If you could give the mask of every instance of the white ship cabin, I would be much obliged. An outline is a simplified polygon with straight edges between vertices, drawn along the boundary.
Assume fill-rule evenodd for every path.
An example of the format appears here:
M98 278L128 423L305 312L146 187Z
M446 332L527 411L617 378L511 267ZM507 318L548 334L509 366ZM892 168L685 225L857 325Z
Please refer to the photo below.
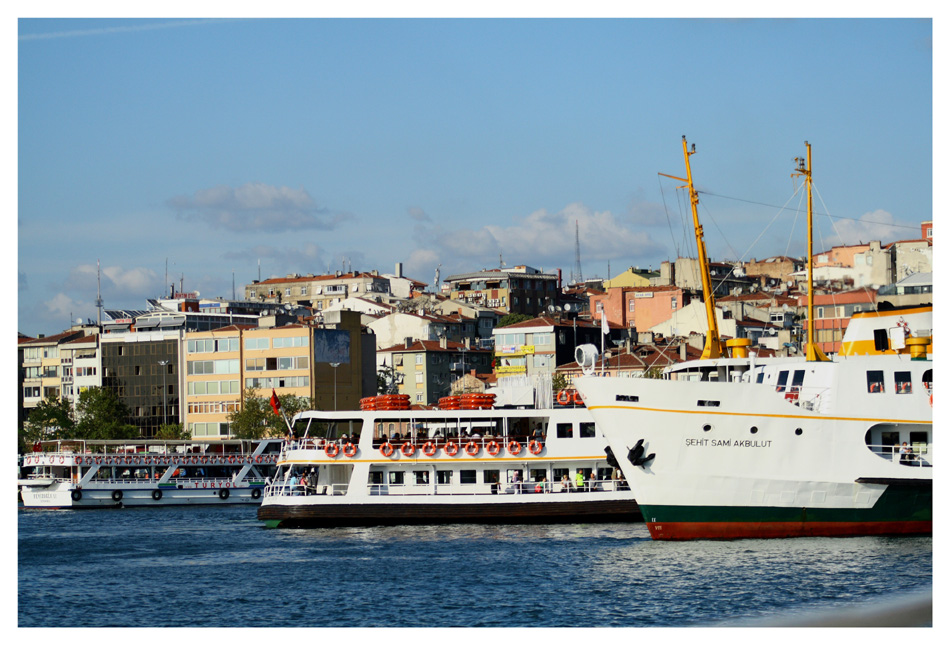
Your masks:
M513 410L500 415L498 410L474 411L462 414L440 411L342 413L305 413L293 420L294 439L285 445L277 475L264 495L412 495L589 492L628 490L620 472L608 463L605 451L606 444L586 410L562 410L531 413ZM366 482L354 490L351 482Z

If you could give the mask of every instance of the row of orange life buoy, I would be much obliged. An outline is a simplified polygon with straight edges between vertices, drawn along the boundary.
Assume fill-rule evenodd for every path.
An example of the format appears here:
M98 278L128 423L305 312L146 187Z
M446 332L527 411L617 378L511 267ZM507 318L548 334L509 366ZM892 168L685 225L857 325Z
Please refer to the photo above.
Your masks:
M337 457L341 451L341 446L337 443L327 443L324 447L324 451L328 457L333 458ZM344 456L351 458L357 454L358 450L357 446L351 442L347 442L342 448Z
M360 409L364 411L371 411L380 410L391 411L406 410L410 409L410 396L406 394L392 394L388 395L379 395L372 397L365 397L360 400Z
M465 444L464 451L471 456L477 455L481 448L477 442L471 440ZM448 456L455 456L459 450L459 444L450 441L441 447ZM485 445L486 451L491 456L497 456L501 450L501 445L495 441L490 441ZM415 444L408 442L400 447L400 452L407 457L413 456L418 448ZM431 457L436 454L438 447L434 442L429 441L423 445L422 450L424 455ZM515 456L521 453L523 447L519 442L512 440L507 445L508 453ZM543 449L543 444L536 440L531 440L528 444L528 451L535 455L540 454ZM396 452L396 448L388 442L380 446L380 451L383 456L390 457Z
M562 405L585 405L582 398L577 390L562 389L558 393L557 398L557 402Z

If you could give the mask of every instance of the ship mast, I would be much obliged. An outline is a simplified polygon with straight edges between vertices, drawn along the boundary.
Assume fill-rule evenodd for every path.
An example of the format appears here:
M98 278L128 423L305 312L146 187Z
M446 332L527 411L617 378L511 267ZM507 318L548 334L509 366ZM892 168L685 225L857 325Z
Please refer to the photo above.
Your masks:
M807 160L796 157L797 170L791 177L804 176L807 190L807 225L808 233L807 254L808 258L807 273L807 290L808 294L807 315L807 340L805 350L807 361L829 361L828 357L824 354L815 341L815 335L813 309L813 264L814 260L813 245L813 210L812 187L812 168L811 147L807 140L805 143Z
M658 174L681 181L685 181L689 192L692 213L697 246L698 260L701 276L707 320L708 331L701 359L719 358L727 355L720 337L715 308L715 300L710 276L702 226L700 225L697 210L698 194L693 185L689 157L696 152L694 143L688 150L686 137L684 135L682 139L687 178L685 179L662 173Z

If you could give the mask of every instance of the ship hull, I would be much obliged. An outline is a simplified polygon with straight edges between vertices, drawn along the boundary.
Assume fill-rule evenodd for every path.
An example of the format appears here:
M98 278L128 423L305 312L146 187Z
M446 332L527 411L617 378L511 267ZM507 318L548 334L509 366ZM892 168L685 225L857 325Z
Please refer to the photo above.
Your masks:
M496 523L517 524L560 523L641 522L642 516L636 502L631 499L609 500L584 499L579 501L504 503L483 503L454 501L447 503L408 503L404 502L368 504L351 503L325 504L264 504L258 510L258 518L271 528L297 528L390 525L467 523L492 524ZM579 494L570 497L587 497Z

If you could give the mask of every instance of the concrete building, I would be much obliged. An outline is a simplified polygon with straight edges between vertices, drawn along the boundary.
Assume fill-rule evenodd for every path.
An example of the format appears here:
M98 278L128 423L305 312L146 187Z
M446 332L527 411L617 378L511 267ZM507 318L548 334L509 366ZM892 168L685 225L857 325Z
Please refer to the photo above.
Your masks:
M601 328L599 322L595 323L588 320L558 318L549 316L541 316L534 319L494 329L494 355L495 361L494 374L498 377L525 375L529 380L540 374L553 374L557 365L571 360L578 345L589 343L601 347ZM619 335L619 330L613 330L614 336ZM612 339L608 338L605 345L610 345Z
M18 342L18 354L22 352L22 363L18 366L21 374L20 389L22 404L20 417L24 420L39 403L47 397L62 398L63 394L62 376L65 368L71 367L72 353L68 351L61 354L62 347L68 342L84 336L84 332L78 328L50 336L26 340Z
M410 395L410 401L416 405L435 405L441 397L449 395L453 384L458 378L474 370L481 373L491 370L491 351L474 348L469 344L449 341L444 338L437 340L417 340L407 337L403 342L377 351L377 359L381 364L392 366L396 371L399 393Z
M380 295L391 294L389 280L374 270L368 273L358 272L343 273L339 272L332 275L308 275L290 274L282 278L271 278L253 283L245 286L245 298L249 300L279 304L297 304L311 306L319 312L351 296Z
M445 281L448 285L449 297L454 300L460 300L499 310L505 313L519 313L529 315L537 315L545 311L547 307L557 305L561 283L560 274L549 274L528 266L519 266L509 269L493 269L449 276Z
M612 288L633 287L646 287L651 285L651 281L660 277L660 272L649 270L642 270L638 267L629 267L627 270L608 280L603 280L603 287L606 291Z
M676 286L645 286L635 287L609 288L605 294L593 294L590 298L590 307L592 319L596 322L606 315L608 322L613 326L646 330L670 318L674 312L690 303L691 298L689 293Z
M869 311L877 308L877 291L865 288L856 290L827 294L816 293L814 297L814 325L818 347L826 354L836 353L840 348L842 338L853 313L860 311ZM807 296L801 296L799 301L800 307L807 307Z

